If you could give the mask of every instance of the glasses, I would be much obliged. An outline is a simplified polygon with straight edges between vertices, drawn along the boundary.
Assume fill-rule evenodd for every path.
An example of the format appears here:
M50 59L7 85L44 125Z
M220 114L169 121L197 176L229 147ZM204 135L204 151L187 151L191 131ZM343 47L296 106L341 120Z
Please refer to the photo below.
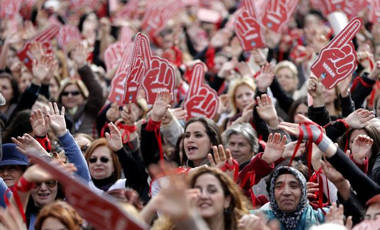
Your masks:
M102 157L98 158L94 157L95 158L90 158L89 161L91 163L96 163L98 160L99 158L102 163L106 163L110 160L106 157Z
M77 96L81 93L78 91L66 91L62 93L62 96L67 96L72 95L73 96Z
M35 183L37 188L38 187L39 187L43 184L44 184L48 187L50 188L54 188L57 184L57 181L53 180L50 181L40 182Z

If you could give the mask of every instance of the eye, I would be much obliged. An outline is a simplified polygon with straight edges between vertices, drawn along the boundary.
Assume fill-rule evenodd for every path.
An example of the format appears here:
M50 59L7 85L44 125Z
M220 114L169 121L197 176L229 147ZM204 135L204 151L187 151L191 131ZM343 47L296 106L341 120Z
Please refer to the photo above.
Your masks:
M187 132L185 135L185 138L189 138L191 135L191 134Z
M199 138L203 137L203 134L199 133L197 133L196 132L195 137Z

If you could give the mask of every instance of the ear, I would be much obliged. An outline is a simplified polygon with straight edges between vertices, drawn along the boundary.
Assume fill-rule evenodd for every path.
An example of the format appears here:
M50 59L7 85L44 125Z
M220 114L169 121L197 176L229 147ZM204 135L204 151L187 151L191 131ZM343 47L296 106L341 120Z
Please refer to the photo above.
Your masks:
M229 195L225 197L224 204L224 208L229 208L230 206L231 200L231 196Z

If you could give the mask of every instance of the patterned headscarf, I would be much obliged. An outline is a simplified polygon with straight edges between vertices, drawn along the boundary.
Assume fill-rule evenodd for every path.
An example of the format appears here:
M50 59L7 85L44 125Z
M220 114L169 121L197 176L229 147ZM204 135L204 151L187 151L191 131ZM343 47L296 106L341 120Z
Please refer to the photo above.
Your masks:
M302 173L295 169L291 167L285 166L281 166L275 170L272 176L270 183L270 190L269 195L271 208L275 216L286 229L291 230L296 229L298 223L304 211L308 204L306 192L306 180ZM274 196L275 183L278 177L284 174L290 174L295 176L299 183L301 187L301 197L295 211L291 212L284 212L280 210Z

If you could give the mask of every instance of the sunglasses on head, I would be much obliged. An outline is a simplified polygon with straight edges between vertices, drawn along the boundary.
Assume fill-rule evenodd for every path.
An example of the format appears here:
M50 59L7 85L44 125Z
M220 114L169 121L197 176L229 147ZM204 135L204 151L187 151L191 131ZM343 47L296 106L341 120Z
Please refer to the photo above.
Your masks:
M54 188L57 184L57 181L55 180L50 180L52 181L39 182L35 183L36 185L36 187L40 187L43 183L48 187L50 188Z
M68 96L69 94L73 96L76 96L80 94L80 92L78 91L66 91L62 93L62 96Z
M91 163L96 163L98 160L99 158L102 163L106 163L110 160L106 157L102 157L98 158L94 157L95 158L90 158L89 161Z

